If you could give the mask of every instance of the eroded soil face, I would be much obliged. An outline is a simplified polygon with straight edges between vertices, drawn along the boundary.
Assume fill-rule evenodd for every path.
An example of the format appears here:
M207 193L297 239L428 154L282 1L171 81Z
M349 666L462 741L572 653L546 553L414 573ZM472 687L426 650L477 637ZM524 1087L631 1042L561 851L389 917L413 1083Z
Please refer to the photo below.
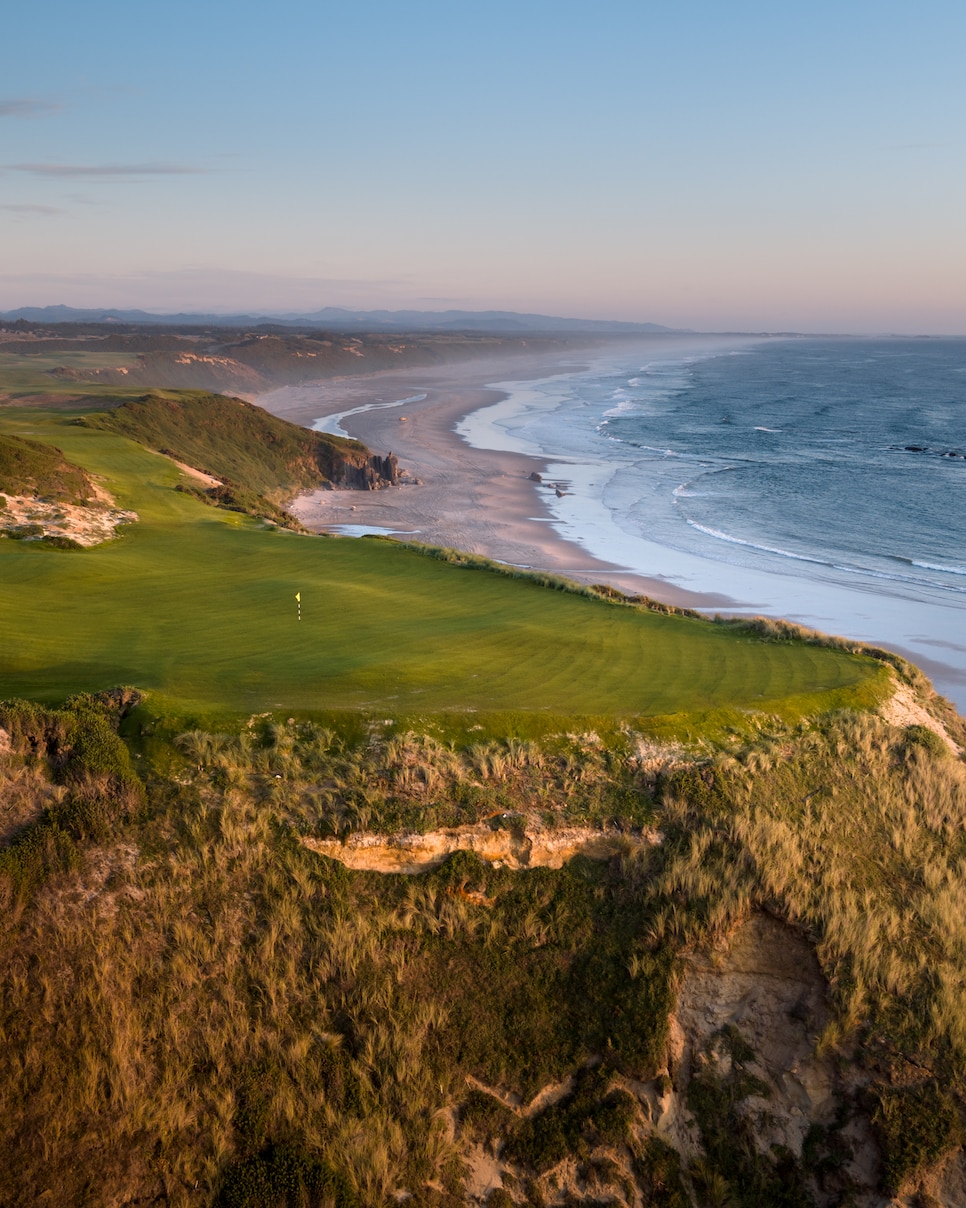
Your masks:
M559 1205L597 1198L629 1206L640 1202L636 1193L637 1155L646 1151L651 1138L679 1154L683 1193L695 1204L709 1202L698 1175L711 1153L714 1127L724 1128L729 1143L740 1146L748 1136L764 1163L774 1163L776 1154L787 1152L806 1167L802 1186L818 1207L839 1203L846 1188L856 1208L883 1208L892 1202L877 1192L881 1161L868 1118L858 1104L854 1074L832 1054L819 1051L820 1036L829 1019L827 985L810 944L789 926L761 913L748 919L720 950L687 956L671 1024L666 1066L647 1082L612 1074L609 1085L634 1097L636 1118L628 1144L599 1150L582 1162L569 1158L534 1180L547 1204ZM462 1156L467 1164L466 1199L482 1206L494 1190L519 1188L529 1172L505 1160L501 1138L464 1137ZM532 1118L569 1091L571 1080L545 1089L529 1104L514 1101L503 1092L472 1081L472 1088L490 1095L518 1118ZM815 1160L802 1152L816 1145L816 1134L835 1152L834 1172L826 1178L806 1173ZM727 1104L731 1118L703 1119L696 1088L721 1089L717 1105ZM945 1172L945 1182L956 1188L963 1173L957 1168ZM957 1202L939 1196L940 1204Z
M821 1129L832 1141L842 1169L835 1186L811 1188L818 1204L835 1202L840 1182L848 1182L857 1203L869 1208L890 1203L875 1191L880 1177L879 1154L867 1115L856 1107L854 1065L848 1085L833 1054L820 1051L819 1040L829 1018L826 983L811 945L789 926L760 913L741 926L724 950L690 956L671 1023L669 1065L673 1089L664 1112L655 1117L655 1125L682 1154L695 1153L697 1113L687 1110L694 1082L735 1088L743 1078L751 1093L736 1092L735 1119L748 1122L758 1150L763 1156L783 1148L800 1160L809 1138Z
M963 753L943 724L925 708L913 688L904 684L897 684L893 695L880 710L882 717L890 724L900 727L906 727L916 725L925 727L940 737L954 755L958 756Z
M302 842L312 850L340 861L351 869L404 874L418 874L439 866L455 851L471 851L490 863L515 869L542 867L557 869L577 854L604 860L631 846L650 845L661 841L660 833L649 830L632 834L575 827L535 831L512 828L495 828L482 824L420 834L389 836L362 832L351 835L346 841L305 838Z

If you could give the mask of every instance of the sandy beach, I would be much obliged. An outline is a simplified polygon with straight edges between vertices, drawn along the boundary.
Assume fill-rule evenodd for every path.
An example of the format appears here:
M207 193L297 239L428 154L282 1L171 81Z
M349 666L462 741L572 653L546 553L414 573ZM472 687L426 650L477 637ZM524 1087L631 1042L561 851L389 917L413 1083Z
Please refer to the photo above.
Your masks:
M649 578L597 559L553 531L545 501L555 485L531 479L533 473L545 476L546 462L521 454L471 448L453 429L466 416L507 396L487 383L538 379L583 368L578 353L566 360L520 356L488 359L417 370L391 371L277 389L256 399L259 405L282 418L307 426L324 417L356 408L368 408L343 419L343 429L379 454L394 453L408 480L399 486L371 492L321 490L300 497L288 507L311 531L323 531L349 525L380 529L428 544L454 547L522 567L563 575L584 582L604 582L631 593L642 593L667 603L710 610L735 603L726 596L686 591L661 578ZM685 337L656 337L647 350L652 355L681 350Z

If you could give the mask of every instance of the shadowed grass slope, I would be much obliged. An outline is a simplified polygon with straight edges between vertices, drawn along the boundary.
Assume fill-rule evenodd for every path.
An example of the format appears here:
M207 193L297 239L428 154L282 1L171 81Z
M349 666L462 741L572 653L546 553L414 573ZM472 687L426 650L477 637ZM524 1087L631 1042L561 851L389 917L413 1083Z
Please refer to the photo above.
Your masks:
M243 400L197 391L154 392L105 413L85 416L85 424L126 436L150 449L163 452L204 472L281 503L300 490L311 489L344 478L347 466L364 466L370 457L367 449L357 441L318 433L278 418Z
M95 491L85 471L67 461L60 450L44 443L20 437L0 433L0 493L5 495L26 496L37 495L51 500L81 503L91 498Z

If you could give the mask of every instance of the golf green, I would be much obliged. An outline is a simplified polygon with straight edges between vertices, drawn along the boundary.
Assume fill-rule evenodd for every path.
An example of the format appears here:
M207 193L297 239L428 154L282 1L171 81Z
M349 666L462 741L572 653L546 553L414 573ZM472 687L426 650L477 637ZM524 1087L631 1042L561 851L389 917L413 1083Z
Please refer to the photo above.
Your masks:
M567 715L650 716L733 708L762 710L789 697L836 705L880 674L873 660L816 645L768 642L709 622L621 607L483 570L461 569L384 542L298 535L215 509L173 489L181 476L171 462L119 437L75 425L69 415L21 409L0 414L2 430L50 442L106 482L120 506L137 510L141 521L121 528L119 539L85 551L62 551L26 542L0 541L0 696L54 700L76 691L129 683L191 708L223 711L359 709L405 713L541 711Z

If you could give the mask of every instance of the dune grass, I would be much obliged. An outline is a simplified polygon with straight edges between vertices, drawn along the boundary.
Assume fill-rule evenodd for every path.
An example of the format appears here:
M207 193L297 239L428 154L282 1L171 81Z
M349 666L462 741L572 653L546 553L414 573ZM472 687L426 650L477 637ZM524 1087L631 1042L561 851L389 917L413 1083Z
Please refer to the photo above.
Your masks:
M462 1160L471 1141L497 1152L548 1192L560 1163L626 1162L607 1178L607 1202L688 1205L677 1165L701 1193L697 1201L755 1208L815 1203L807 1186L819 1182L823 1203L847 1203L848 1182L835 1174L833 1137L851 1117L872 1121L882 1150L882 1186L895 1193L960 1144L964 1098L963 869L966 768L919 733L848 713L768 736L697 765L670 760L661 771L590 748L574 754L518 743L456 751L416 735L354 750L304 723L247 727L241 736L185 734L178 778L149 779L144 797L97 701L80 699L55 712L23 705L0 707L13 749L0 757L0 794L30 771L39 810L0 860L0 1124L0 1151L7 1160L6 1204L137 1201L236 1208L278 1203L292 1184L306 1202L378 1208L401 1188L427 1208L461 1203ZM801 1156L756 1148L748 1105L761 1091L748 1038L733 1029L723 1036L737 1065L727 1077L706 1065L687 1091L705 1157L657 1149L641 1083L666 1089L667 1038L682 954L722 938L760 908L808 933L829 983L832 1018L821 1045L847 1065L860 1050L866 1091L859 1099L839 1091L837 1123L811 1133ZM578 769L594 781L604 813L630 821L630 793L660 828L664 840L598 863L577 856L560 870L493 868L467 852L416 878L351 871L306 849L297 836L323 822L331 831L388 820L360 815L373 791L475 817L465 786L532 794L570 822ZM532 1095L571 1076L570 1090L527 1118L503 1110L500 1094Z
M309 711L344 709L421 718L451 711L510 712L641 717L693 714L721 708L767 710L798 697L797 710L844 705L875 691L882 672L872 660L817 646L770 642L695 619L624 608L478 570L462 570L385 543L296 535L236 515L216 513L173 489L182 476L173 464L123 438L74 424L70 415L11 408L1 417L5 431L48 441L105 481L121 506L136 509L142 519L109 544L81 553L52 551L18 543L0 543L0 604L7 630L0 670L2 695L53 701L77 691L134 683L182 709L242 714L272 708ZM301 593L301 622L297 618L295 593Z

